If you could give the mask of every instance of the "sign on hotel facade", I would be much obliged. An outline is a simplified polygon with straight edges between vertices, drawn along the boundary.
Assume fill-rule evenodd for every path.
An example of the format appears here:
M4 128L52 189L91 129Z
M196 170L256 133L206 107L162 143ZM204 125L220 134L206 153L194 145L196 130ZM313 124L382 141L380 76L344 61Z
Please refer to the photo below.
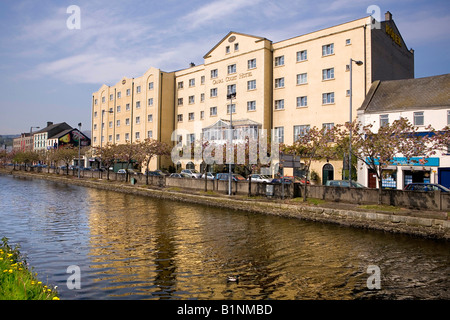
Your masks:
M172 72L164 72L156 68L150 68L141 78L124 78L112 86L104 85L92 95L92 144L96 146L113 143L135 142L149 137L174 145L181 140L188 141L202 138L202 131L221 120L228 120L232 111L233 121L249 122L261 129L272 130L280 143L292 144L296 136L308 127L331 126L349 121L349 62L351 58L363 61L363 66L353 66L353 119L373 81L378 80L414 78L414 53L404 43L389 11L384 22L380 22L381 29L374 29L370 16L314 32L277 42L261 37L231 31L205 54L203 64ZM330 161L336 178L341 176L342 161ZM167 167L172 163L154 159L151 168ZM318 162L311 167L321 176L325 162ZM231 104L226 95L231 92L237 93ZM189 163L198 169L201 163ZM186 160L180 166L185 167L190 160ZM284 174L293 174L291 168Z

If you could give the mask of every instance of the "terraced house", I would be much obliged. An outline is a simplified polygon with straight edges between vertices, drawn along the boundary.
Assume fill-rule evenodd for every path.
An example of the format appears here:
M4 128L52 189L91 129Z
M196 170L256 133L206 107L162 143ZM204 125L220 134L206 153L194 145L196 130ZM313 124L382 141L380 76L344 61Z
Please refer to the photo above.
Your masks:
M296 138L311 127L330 127L350 120L350 94L352 92L352 119L356 120L356 111L363 101L373 81L414 78L414 52L408 48L392 18L391 12L386 12L385 21L375 21L370 16L289 39L277 42L262 37L236 32L229 32L205 54L203 64L172 72L165 72L151 67L142 77L133 79L124 78L113 86L104 85L92 95L92 143L98 146L108 142L115 143L133 142L149 137L173 144L201 139L226 141L231 117L233 122L234 138L239 137L239 131L254 135L261 129L272 130L273 136L280 142L292 144ZM328 161L314 163L312 167L324 180L342 176L342 160ZM179 166L199 169L202 162L187 159L180 161ZM155 158L152 169L169 165ZM284 174L293 175L293 168L284 168ZM352 69L352 91L350 92L350 71ZM227 99L230 92L235 94L233 100ZM272 168L277 171L277 163Z

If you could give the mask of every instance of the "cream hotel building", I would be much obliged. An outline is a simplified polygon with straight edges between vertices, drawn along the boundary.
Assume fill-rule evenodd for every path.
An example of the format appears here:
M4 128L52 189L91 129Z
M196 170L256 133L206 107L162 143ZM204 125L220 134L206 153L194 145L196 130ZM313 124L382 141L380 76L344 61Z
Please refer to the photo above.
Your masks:
M414 52L407 47L389 12L386 12L384 21L376 22L370 16L278 42L273 42L265 38L231 31L205 54L203 64L172 72L167 72L152 67L139 78L124 78L112 86L104 85L92 95L92 145L97 146L113 143L135 142L149 137L174 145L178 142L203 138L209 140L226 140L224 129L228 129L231 110L234 128L255 131L259 129L274 130L277 140L291 145L297 136L310 127L329 127L349 121L350 60L363 61L362 65L352 64L352 117L356 119L356 111L363 101L373 81L414 78ZM341 179L343 160L315 162L310 168L318 173L322 180ZM155 159L151 165L152 169L175 165L169 160ZM177 166L200 169L200 163L190 160L182 160ZM235 92L236 96L231 105L226 96L231 92ZM293 168L284 168L284 174L293 175Z

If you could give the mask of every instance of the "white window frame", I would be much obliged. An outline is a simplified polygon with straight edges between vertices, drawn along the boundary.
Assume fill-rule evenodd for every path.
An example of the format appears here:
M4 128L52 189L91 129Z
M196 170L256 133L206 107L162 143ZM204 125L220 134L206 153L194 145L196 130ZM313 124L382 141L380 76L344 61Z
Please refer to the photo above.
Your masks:
M256 101L254 100L252 101L248 101L247 104L247 111L256 111Z
M299 135L301 137L305 135L310 130L310 126L309 124L307 125L295 125L294 128L294 133L293 140L294 142L298 140L296 139L299 139Z
M334 43L330 43L330 44L323 45L322 48L322 56L326 56L333 55L334 53Z
M308 106L307 101L307 96L300 96L296 98L296 104L297 108L304 108Z
M379 126L381 127L385 126L389 124L389 114L381 114L379 117Z
M276 57L275 56L275 60L274 63L275 67L282 66L284 65L284 55Z
M281 127L275 127L275 133L279 143L284 143L284 126L279 126Z
M284 110L284 99L277 99L279 100L275 100L275 110Z
M232 104L227 104L227 114L230 114L230 107L231 109L233 114L237 113L236 112L236 104L234 103Z
M330 80L334 79L334 67L330 68L324 69L322 71L322 80Z
M327 93L323 93L322 96L322 104L325 105L334 104L335 102L335 97L334 92L329 92Z
M302 74L297 74L297 85L301 85L306 84L308 83L307 74L308 73L300 73Z
M257 68L256 67L256 58L248 60L248 68L249 70Z
M424 126L425 124L425 116L423 111L413 112L413 117L414 125L417 126ZM420 120L422 121L417 121ZM420 122L422 123L417 123Z
M227 73L230 74L234 74L238 71L236 71L237 69L236 64L231 64L233 65L228 65L227 68Z
M275 79L275 87L276 89L280 88L284 88L284 77L279 78Z
M256 90L256 80L249 80L247 83L247 90Z
M307 50L302 50L297 52L297 56L296 60L297 62L306 61L307 59Z

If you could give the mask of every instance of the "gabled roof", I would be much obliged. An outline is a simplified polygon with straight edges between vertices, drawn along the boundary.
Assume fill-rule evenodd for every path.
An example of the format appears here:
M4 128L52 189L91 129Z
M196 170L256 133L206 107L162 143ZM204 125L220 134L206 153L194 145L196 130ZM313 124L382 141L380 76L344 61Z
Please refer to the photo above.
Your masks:
M437 108L450 108L450 74L441 75L414 79L394 80L388 81L374 81L364 101L358 111L362 111L366 113L375 113L384 112L403 111L416 109Z
M49 138L47 139L58 139L62 137L68 133L73 132L71 131L76 131L84 136L85 138L89 139L89 137L82 132L80 131L76 128L71 128L73 129L68 129L60 132L56 134Z
M261 123L248 119L235 119L237 120L233 120L233 127L246 126L251 126L249 125L256 126L262 126ZM230 124L230 120L224 119L220 119L213 124L207 127L203 128L203 130L214 128L228 128Z
M62 131L63 130L66 130L72 127L65 122L61 122L63 123L51 124L51 125L44 128L38 131L32 133L35 134L48 132L56 128L60 127Z
M215 50L218 46L232 35L232 34L255 38L257 40L269 40L263 37L255 36L247 34L230 31L227 35L220 40L216 45L203 56L204 59L208 58L211 52Z

